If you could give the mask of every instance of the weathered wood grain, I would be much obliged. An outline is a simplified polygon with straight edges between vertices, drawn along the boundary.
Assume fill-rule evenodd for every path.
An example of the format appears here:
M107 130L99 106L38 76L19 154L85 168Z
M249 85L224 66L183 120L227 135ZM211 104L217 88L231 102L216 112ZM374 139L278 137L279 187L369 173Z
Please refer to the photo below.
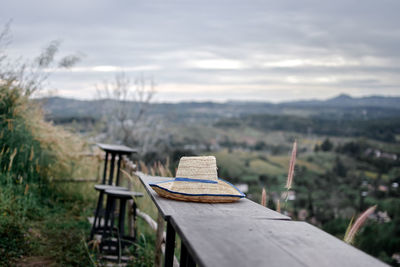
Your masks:
M262 218L275 219L290 220L290 218L277 212L264 207L252 201L245 198L233 203L203 203L187 202L172 200L160 197L148 184L158 182L174 179L172 178L158 177L145 175L142 173L136 173L163 217L165 219L171 216L189 216L195 214L199 216L211 215L218 216L232 216L241 217Z
M274 266L306 266L327 267L338 266L342 267L351 266L388 266L378 260L311 225L307 223L284 220L276 220L217 216L173 216L171 220L172 224L199 266Z
M170 200L158 196L150 187L149 183L164 181L172 178L155 177L137 173L139 177L163 218L170 222L185 244L187 249L199 266L304 266L329 267L338 266L342 267L351 266L388 266L378 260L311 225L304 222L291 221L288 217L266 208L245 198L235 203L215 204L195 203Z

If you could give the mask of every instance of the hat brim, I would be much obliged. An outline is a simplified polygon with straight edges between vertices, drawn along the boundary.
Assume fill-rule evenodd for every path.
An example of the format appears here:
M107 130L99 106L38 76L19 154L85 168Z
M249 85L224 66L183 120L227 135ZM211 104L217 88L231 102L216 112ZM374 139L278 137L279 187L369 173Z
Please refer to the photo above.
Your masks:
M210 182L209 180L202 181L198 179L176 178L177 179L151 184L149 184L153 190L163 197L176 200L197 202L214 203L220 203L233 202L245 197L245 194L233 185L222 179L218 178L218 180Z

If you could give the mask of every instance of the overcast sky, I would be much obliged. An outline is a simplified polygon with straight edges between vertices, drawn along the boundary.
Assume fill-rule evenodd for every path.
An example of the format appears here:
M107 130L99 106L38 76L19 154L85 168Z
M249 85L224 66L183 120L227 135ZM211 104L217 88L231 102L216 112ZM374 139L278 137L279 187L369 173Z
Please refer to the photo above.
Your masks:
M358 1L345 0L323 1L265 1L235 0L167 1L110 0L29 1L9 0L1 3L0 24L4 24L11 19L12 42L7 52L13 56L34 57L52 40L62 40L61 54L78 53L84 54L80 63L70 70L53 73L48 86L61 96L88 99L95 97L95 85L113 78L116 72L124 71L128 76L134 78L138 76L153 77L157 85L156 101L205 100L241 100L282 101L313 98L325 99L344 92L353 96L376 95L400 95L400 0Z

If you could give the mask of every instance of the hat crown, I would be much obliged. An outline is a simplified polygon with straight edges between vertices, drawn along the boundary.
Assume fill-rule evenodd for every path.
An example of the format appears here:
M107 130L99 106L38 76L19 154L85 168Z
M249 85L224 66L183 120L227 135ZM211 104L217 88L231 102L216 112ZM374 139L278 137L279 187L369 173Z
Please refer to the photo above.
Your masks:
M216 158L213 156L197 156L195 157L182 157L179 162L178 168L176 173L176 177L185 178L197 179L210 180L218 180L217 169Z

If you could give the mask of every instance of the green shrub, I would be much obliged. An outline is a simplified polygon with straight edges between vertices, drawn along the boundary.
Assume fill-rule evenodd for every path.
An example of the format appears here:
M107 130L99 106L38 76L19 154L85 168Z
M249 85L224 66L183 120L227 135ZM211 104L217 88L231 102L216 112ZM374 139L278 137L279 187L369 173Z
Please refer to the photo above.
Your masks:
M29 247L27 244L26 236L25 234L26 230L18 220L18 218L11 216L5 212L0 215L0 266L4 266L8 264L17 258L25 254L29 251Z
M133 254L135 258L131 266L138 267L142 267L153 266L154 262L154 252L155 246L154 248L155 241L153 237L155 235L149 236L143 234L139 234L137 242L134 246L132 253ZM151 238L151 240L147 240L147 238Z

